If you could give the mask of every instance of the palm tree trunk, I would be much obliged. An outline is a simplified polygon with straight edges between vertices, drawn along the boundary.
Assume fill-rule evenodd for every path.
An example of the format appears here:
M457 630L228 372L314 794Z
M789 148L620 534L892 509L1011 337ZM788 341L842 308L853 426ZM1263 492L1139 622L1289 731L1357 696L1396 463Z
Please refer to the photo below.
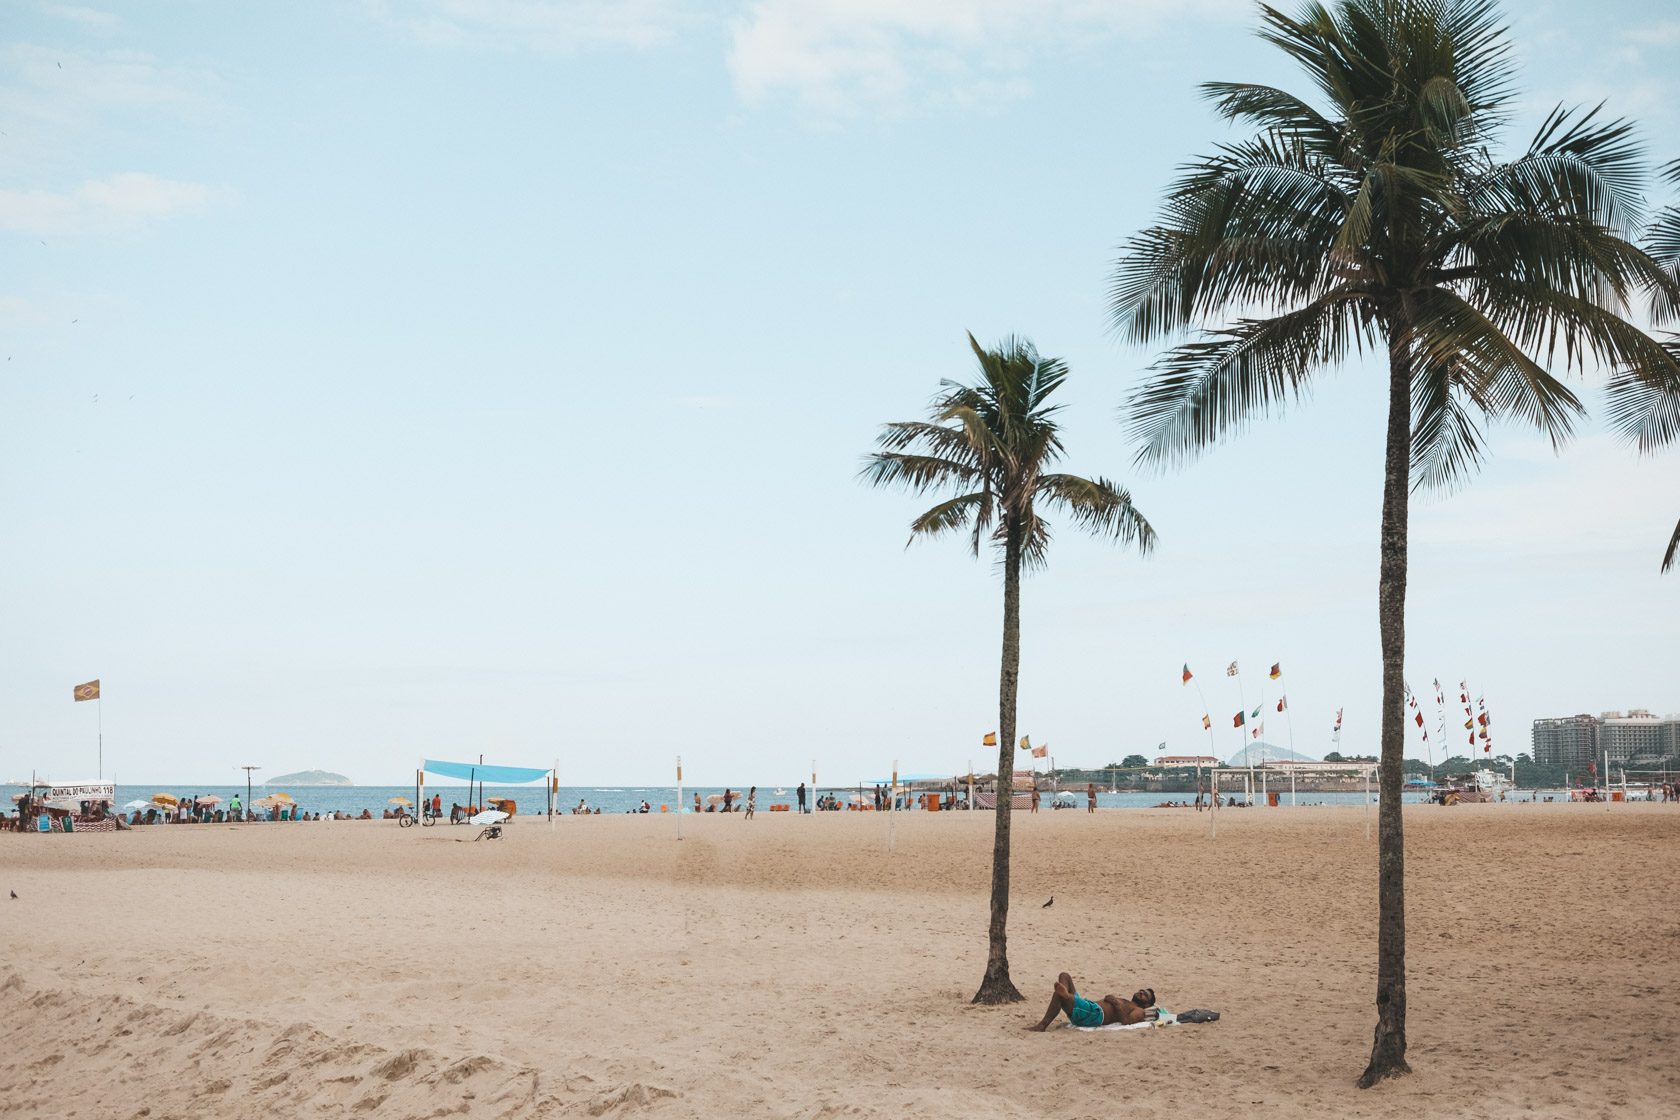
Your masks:
M1019 663L1019 602L1021 555L1021 521L1018 515L1008 514L1006 522L1003 631L999 699L999 752L987 970L972 1003L995 1004L1019 1001L1024 998L1011 982L1008 969L1006 927L1009 901L1013 758Z
M1382 658L1381 759L1379 764L1377 1005L1378 1017L1370 1063L1356 1084L1366 1089L1380 1080L1412 1072L1406 1061L1405 1008L1404 848L1401 803L1405 721L1404 694L1405 597L1407 576L1408 499L1410 486L1412 337L1404 310L1389 322L1390 398L1385 461L1384 495L1380 535L1379 624Z

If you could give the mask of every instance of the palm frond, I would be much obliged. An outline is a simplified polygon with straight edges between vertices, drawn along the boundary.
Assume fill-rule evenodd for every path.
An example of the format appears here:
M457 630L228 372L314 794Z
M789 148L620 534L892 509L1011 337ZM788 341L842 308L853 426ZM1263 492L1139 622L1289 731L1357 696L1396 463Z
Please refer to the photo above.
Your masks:
M950 499L935 506L921 514L912 521L910 538L906 543L906 548L919 536L935 537L964 527L977 518L989 501L989 495L984 492L973 492ZM977 556L979 549L979 542L977 534L973 544L973 551Z
M1574 418L1585 412L1577 397L1517 345L1480 310L1449 290L1439 288L1420 293L1413 303L1412 325L1431 377L1450 375L1451 384L1468 392L1485 416L1522 419L1547 435L1555 447L1572 434Z
M861 476L871 485L879 487L900 487L915 494L946 485L971 485L983 473L971 465L940 457L892 452L878 452L866 457Z
M1678 554L1680 554L1680 522L1677 522L1675 529L1665 553L1660 571L1666 573L1674 563Z
M1477 396L1460 384L1451 361L1423 362L1414 375L1411 468L1412 489L1455 489L1479 469L1485 444L1475 412L1487 416L1487 409L1479 409Z
M1156 545L1156 535L1151 525L1134 506L1129 491L1102 477L1091 479L1068 474L1052 474L1039 477L1040 497L1064 508L1081 528L1096 535L1107 537L1122 545L1136 545L1141 555L1147 555Z
M1339 360L1365 341L1352 296L1334 294L1297 310L1265 320L1243 320L1231 329L1174 347L1153 365L1151 377L1130 396L1125 407L1133 438L1139 443L1138 462L1181 460L1218 441L1227 433L1301 395L1316 368Z
M1606 387L1607 415L1612 427L1641 453L1650 453L1680 440L1680 378L1662 378L1642 376L1624 371L1611 378Z

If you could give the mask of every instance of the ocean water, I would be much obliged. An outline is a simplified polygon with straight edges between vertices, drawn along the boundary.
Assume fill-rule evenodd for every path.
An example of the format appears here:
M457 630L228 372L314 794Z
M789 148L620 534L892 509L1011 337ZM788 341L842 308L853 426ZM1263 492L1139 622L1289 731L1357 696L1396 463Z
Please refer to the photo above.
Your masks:
M415 787L377 786L289 787L252 785L251 796L257 799L274 792L287 792L305 812L326 814L337 811L357 816L365 808L378 818L394 797L415 798ZM677 799L675 786L561 787L556 800L561 812L568 812L581 801L612 815L632 811L645 799L657 815L661 804L676 808ZM155 793L166 792L182 798L218 796L223 809L235 794L246 803L246 786L168 784L144 787L124 784L115 787L119 806L135 800L149 801ZM1193 801L1193 793L1098 792L1098 807L1104 809L1147 809L1166 801ZM546 794L541 784L512 787L485 786L483 796L515 799L520 816L546 812ZM1297 805L1359 805L1366 802L1363 792L1301 793L1296 796ZM440 795L446 815L453 802L468 804L469 796L465 785L427 785L426 796ZM791 786L780 796L771 787L759 789L757 807L765 812L772 803L796 804ZM722 787L684 787L683 796L687 812L693 812L693 796L698 793L704 806L709 796L723 794ZM823 787L820 793L832 793L843 802L859 793L858 787ZM1075 791L1072 806L1082 810L1086 801L1082 789ZM1426 801L1423 794L1407 792L1403 801L1408 804ZM1052 795L1047 791L1042 795L1041 812L1051 811ZM1281 808L1291 805L1287 786L1280 793ZM870 786L862 789L865 799L870 798ZM1223 791L1240 799L1241 792ZM744 790L735 788L736 795L744 796Z

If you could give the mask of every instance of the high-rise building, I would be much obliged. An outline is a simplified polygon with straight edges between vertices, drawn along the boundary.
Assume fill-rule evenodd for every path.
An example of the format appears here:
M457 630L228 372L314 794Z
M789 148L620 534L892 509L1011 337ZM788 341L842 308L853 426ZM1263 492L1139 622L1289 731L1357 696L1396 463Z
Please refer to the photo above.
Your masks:
M1534 720L1532 734L1532 758L1538 765L1586 767L1596 754L1598 719L1588 714L1580 714L1569 717Z
M1609 762L1623 764L1680 757L1680 715L1657 716L1644 708L1626 711L1605 711L1598 718L1584 713L1569 717L1534 720L1532 735L1532 757L1537 764L1587 768L1590 763L1601 762L1608 756Z
M1597 751L1601 757L1607 755L1610 762L1628 762L1661 759L1669 753L1680 725L1680 716L1658 717L1644 709L1633 709L1624 714L1620 712L1604 712L1597 730Z

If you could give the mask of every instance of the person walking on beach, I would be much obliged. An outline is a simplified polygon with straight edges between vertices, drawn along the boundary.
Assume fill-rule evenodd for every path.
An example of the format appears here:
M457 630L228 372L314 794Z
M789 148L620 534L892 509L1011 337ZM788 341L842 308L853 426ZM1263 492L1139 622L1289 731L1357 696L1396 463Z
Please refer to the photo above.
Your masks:
M1096 792L1094 782L1090 782L1087 789L1088 813L1094 813L1096 806Z
M722 812L727 813L732 811L731 807L734 800L735 796L730 788L726 787L723 795L722 804Z
M755 813L756 803L756 786L752 786L746 798L745 809L745 819L752 819Z
M1040 793L1035 784L1031 791L1031 807L1030 811L1034 814L1038 813L1040 804Z
M700 796L697 791L693 796L694 806L693 812L701 814L702 810Z
M802 781L798 786L796 791L798 806L798 811L802 814L806 812L806 789L805 785Z

